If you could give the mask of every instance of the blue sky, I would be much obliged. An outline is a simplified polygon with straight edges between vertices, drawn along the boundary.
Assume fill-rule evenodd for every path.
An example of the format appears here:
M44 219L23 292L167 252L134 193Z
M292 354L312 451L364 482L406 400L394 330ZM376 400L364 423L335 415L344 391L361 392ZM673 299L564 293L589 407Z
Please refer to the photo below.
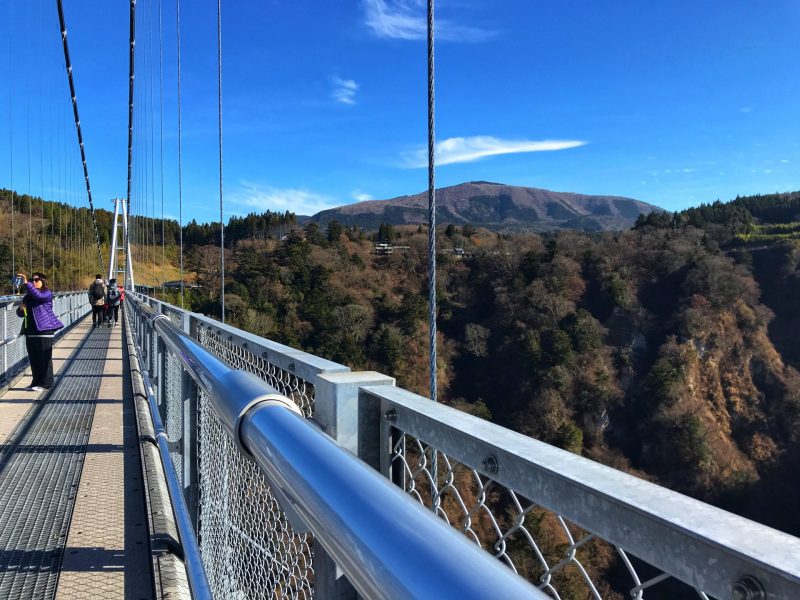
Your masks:
M652 3L627 1L439 0L437 4L437 186L484 180L573 192L629 196L673 209L743 194L800 190L800 46L796 43L800 6L795 0L774 0L768 3L711 0ZM418 193L426 189L426 62L422 0L242 0L223 3L223 102L225 215L270 209L308 214L344 203ZM85 205L54 2L0 0L0 186ZM127 164L128 1L116 0L63 0L91 181L96 205L109 207L111 197L126 195ZM176 11L175 0L138 0L134 210L160 215L162 143L165 214L178 217L177 144ZM197 0L181 4L182 188L184 221L218 219L216 1ZM159 7L163 15L163 95L159 92Z

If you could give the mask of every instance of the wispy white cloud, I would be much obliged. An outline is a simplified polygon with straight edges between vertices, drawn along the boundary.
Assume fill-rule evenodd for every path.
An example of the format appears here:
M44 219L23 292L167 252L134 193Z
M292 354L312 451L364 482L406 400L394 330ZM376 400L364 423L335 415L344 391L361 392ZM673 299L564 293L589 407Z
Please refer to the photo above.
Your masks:
M340 205L334 198L304 189L294 188L283 188L252 182L242 181L237 189L228 194L228 200L233 204L261 211L269 210L282 212L288 210L297 214L312 215L320 211Z
M338 102L345 104L352 105L356 104L355 97L356 92L360 86L356 81L349 79L343 79L335 76L331 78L333 86L331 93L332 97Z
M544 140L540 141L524 140L504 140L489 136L476 136L474 137L459 137L446 139L436 144L435 153L436 163L440 165L475 161L485 157L506 154L564 150L585 145L588 142L575 140ZM423 167L428 165L427 150L423 148L412 152L407 153L403 156L402 163L404 167Z
M351 197L355 200L359 202L367 201L373 199L372 195L365 193L359 190L355 190L351 193Z
M410 40L421 40L427 38L426 3L422 0L362 0L362 5L365 17L365 23L376 36L383 38ZM494 36L495 32L489 30L458 24L445 19L438 18L435 32L437 39L449 41L474 42L482 41Z
M741 109L740 107L740 112L747 113L749 113L753 111L753 107L742 107Z
M690 168L670 168L662 170L649 170L648 173L653 176L675 174L688 174L697 172L697 168Z

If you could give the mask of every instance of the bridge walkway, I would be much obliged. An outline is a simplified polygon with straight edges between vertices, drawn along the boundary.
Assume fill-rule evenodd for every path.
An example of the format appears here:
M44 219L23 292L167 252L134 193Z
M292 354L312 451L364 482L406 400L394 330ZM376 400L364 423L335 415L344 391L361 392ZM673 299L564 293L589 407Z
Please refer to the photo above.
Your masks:
M92 329L91 319L85 319L59 339L54 349L55 386L51 390L36 393L24 390L30 379L28 371L0 396L0 598L134 598L149 599L153 597L149 538L127 353L121 327Z

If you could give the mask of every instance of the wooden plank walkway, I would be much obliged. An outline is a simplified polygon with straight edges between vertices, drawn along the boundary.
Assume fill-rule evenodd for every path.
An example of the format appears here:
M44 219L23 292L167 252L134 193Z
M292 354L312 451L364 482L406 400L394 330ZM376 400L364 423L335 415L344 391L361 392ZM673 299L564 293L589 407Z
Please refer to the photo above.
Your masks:
M59 339L54 350L55 387L47 392L28 392L23 389L30 379L27 374L0 397L0 487L5 483L4 470L26 458L33 465L23 490L36 489L37 495L52 494L51 503L65 503L70 513L62 523L48 524L48 518L30 512L43 511L48 504L46 495L40 507L32 506L24 509L25 514L6 516L9 520L24 519L34 524L7 543L17 547L0 547L0 590L4 580L17 598L124 598L149 599L153 597L153 582L135 416L132 399L126 346L123 342L122 327L92 329L90 319L84 321ZM89 418L83 417L82 441L43 446L40 437L32 437L39 427L53 434L63 407L64 427L78 423L72 416L75 405L91 411ZM74 463L77 453L79 480L76 489L65 489L67 477L39 465L47 453L47 464L67 465L68 461L52 462L52 454L67 453ZM62 557L56 581L50 563ZM48 578L56 584L33 583L37 577ZM39 564L32 558L41 555L47 558ZM59 494L70 495L66 503Z

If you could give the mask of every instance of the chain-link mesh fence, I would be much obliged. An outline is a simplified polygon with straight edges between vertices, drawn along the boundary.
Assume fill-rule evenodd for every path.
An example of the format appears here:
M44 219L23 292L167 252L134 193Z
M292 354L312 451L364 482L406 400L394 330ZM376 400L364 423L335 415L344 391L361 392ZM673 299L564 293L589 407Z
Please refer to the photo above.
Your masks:
M24 337L20 335L23 319L16 314L16 309L22 297L5 297L0 300L0 384L7 382L23 369L28 363L28 357ZM87 314L91 310L84 292L67 292L53 295L53 311L65 326L62 330L56 333L57 338L74 323Z
M313 595L313 542L310 535L294 533L271 491L259 467L240 452L215 415L205 394L201 392L199 431L200 446L199 463L200 503L200 546L209 582L216 598L289 598L310 599Z
M163 391L164 397L160 407L162 420L169 442L180 442L184 437L183 382L183 370L179 358L171 352L166 352L164 358L164 376ZM170 454L179 481L183 484L183 453L180 444L176 444Z
M20 333L23 321L22 317L17 316L14 305L10 303L2 307L3 311L2 315L4 328L5 339L3 345L0 349L2 353L3 363L3 377L0 377L0 381L5 381L21 370L22 367L27 364L27 354L25 345L25 341L23 337L17 337Z
M624 549L613 545L568 521L561 516L525 498L515 491L465 465L431 445L405 432L395 430L391 451L391 479L411 496L434 512L475 543L557 600L622 600L629 597L638 600L646 599L645 591L655 592L657 598L709 598L701 590L695 590L625 553ZM432 473L434 454L438 465L437 481ZM490 461L483 466L490 470L494 467Z
M312 416L314 407L314 389L313 385L294 374L278 367L264 358L244 348L225 339L218 333L205 324L199 322L197 328L198 341L210 351L233 368L247 371L253 373L276 389L283 395L294 401L307 419Z
M163 305L163 314L167 316L171 320L173 324L182 329L183 321L183 315L187 312L175 307L168 307L167 305Z
M198 535L201 553L209 582L215 597L240 599L261 598L312 598L314 585L313 556L313 537L309 534L295 534L259 467L239 450L213 411L204 390L196 387L199 402L196 435L186 429L194 419L185 420L184 406L187 401L186 375L178 357L162 344L161 373L159 406L165 431L173 449L170 454L178 479L183 484L188 465L184 463L185 439L194 439L199 492L196 510ZM308 417L313 409L314 387L302 379L225 340L200 323L196 329L199 341L219 358L238 368L252 372L295 401ZM159 347L158 334L144 315L134 306L135 329L152 357L147 363L152 372L157 368ZM181 327L183 322L182 312L171 308L161 307L172 323Z

